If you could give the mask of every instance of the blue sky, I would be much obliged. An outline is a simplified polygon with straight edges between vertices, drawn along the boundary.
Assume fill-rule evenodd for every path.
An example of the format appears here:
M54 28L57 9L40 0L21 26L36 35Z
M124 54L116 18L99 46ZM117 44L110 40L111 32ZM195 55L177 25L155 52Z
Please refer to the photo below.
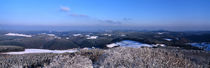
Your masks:
M163 27L171 27L175 28L184 27L189 27L189 29L194 27L198 27L200 29L208 29L209 26L210 28L210 0L0 0L0 24L3 25L39 25L62 26L133 26L137 27L144 26L152 27L154 26L161 29Z

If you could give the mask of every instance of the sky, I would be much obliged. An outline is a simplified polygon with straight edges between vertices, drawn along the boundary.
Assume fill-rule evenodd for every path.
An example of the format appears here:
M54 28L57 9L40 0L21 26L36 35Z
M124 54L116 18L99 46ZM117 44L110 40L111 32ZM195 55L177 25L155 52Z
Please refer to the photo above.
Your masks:
M0 27L9 26L20 26L60 26L58 27L65 26L78 26L83 27L81 26L88 27L99 27L101 26L105 28L110 27L115 28L115 26L119 28L129 28L131 27L136 29L155 30L153 29L176 30L210 30L210 0L0 0Z

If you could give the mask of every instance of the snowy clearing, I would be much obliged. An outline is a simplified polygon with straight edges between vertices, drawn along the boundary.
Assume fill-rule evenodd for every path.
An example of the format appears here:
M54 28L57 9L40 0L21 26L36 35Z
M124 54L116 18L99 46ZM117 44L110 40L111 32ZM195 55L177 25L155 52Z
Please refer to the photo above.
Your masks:
M70 53L77 52L77 50L54 50L40 49L25 49L25 51L15 52L7 52L2 54L23 54L36 53Z

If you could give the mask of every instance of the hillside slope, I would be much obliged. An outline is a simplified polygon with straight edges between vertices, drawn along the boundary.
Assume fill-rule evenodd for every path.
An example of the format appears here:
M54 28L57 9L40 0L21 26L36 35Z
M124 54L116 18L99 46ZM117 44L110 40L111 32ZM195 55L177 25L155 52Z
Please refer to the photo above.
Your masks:
M15 67L18 68L25 68L23 67L34 68L40 67L47 68L66 68L70 67L81 68L130 68L128 67L137 68L160 68L158 67L165 68L209 68L210 60L210 53L208 52L196 50L186 50L170 47L172 48L132 48L122 47L118 47L116 48L104 50L100 49L84 50L79 50L81 51L74 53L52 54L34 54L14 55L10 55L0 54L0 67L7 68Z

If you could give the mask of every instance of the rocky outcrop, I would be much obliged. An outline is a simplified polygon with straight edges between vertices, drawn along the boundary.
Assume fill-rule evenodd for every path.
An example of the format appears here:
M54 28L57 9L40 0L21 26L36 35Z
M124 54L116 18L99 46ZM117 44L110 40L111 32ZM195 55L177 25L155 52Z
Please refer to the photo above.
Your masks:
M210 54L209 52L194 50L185 50L177 48L132 48L118 47L116 48L104 50L100 49L84 50L80 50L79 52L73 53L53 54L54 53L48 54L34 54L14 55L6 55L0 54L0 67L3 68L36 68L40 67L45 68L207 68L209 67L210 59Z

